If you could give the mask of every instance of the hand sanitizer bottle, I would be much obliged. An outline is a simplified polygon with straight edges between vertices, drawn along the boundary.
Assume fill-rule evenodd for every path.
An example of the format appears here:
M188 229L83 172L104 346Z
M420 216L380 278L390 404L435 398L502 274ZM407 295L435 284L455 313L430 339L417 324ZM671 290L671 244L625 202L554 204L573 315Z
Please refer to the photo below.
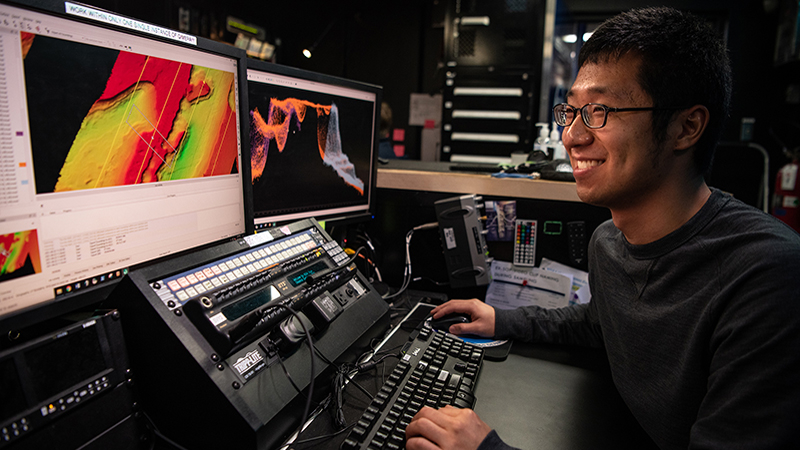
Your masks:
M549 144L552 150L553 159L568 159L568 155L561 139L561 135L555 122L553 122L553 128L550 134L549 140Z
M540 150L545 153L548 157L548 159L552 159L552 152L550 151L548 134L550 133L549 127L547 123L537 123L535 124L539 129L539 135L536 140L534 144L534 150Z

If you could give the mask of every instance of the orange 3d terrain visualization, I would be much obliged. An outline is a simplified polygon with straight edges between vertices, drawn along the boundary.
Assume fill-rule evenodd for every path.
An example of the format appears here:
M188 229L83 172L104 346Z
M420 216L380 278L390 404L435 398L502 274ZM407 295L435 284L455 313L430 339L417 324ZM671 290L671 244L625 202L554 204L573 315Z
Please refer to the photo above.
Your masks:
M297 126L304 121L309 109L314 111L317 115L317 141L320 157L325 165L331 167L345 183L363 195L364 191L364 181L357 177L354 166L343 152L339 127L338 109L336 104L324 105L294 98L281 99L271 98L266 121L257 108L251 111L251 157L252 179L255 183L262 175L266 164L270 140L274 140L279 151L283 151L286 146L291 122L294 120Z
M238 156L235 104L234 73L128 52L119 52L102 94L93 104L83 120L60 170L54 192L147 183L230 174ZM36 46L35 38L23 35L23 46Z

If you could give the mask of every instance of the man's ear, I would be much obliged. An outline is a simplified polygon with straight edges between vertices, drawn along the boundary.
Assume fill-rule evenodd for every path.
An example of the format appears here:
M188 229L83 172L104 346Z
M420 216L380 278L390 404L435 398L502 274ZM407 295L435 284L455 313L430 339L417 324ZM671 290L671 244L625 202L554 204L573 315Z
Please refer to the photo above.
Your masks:
M695 145L702 135L708 125L709 119L709 111L704 105L696 105L680 112L677 116L675 124L681 128L676 138L675 151L681 151L686 150Z

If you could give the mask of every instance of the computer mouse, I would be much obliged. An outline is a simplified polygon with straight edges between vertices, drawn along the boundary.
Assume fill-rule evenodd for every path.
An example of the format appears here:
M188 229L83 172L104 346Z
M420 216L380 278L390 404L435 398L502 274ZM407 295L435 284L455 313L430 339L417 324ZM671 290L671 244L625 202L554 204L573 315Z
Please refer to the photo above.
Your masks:
M431 327L437 330L448 332L451 325L456 324L467 323L471 322L471 318L468 314L460 313L451 313L453 314L448 314L437 319L431 317Z

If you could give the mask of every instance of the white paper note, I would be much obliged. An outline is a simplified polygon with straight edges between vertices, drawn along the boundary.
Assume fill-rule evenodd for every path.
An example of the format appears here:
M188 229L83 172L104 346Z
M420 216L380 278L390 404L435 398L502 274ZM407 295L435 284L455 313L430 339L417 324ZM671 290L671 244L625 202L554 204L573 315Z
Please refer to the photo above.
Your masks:
M512 309L522 306L535 305L546 308L556 308L568 306L572 290L573 281L571 276L550 272L537 268L515 266L509 262L493 261L492 266L493 280L487 291L486 303L500 309Z

